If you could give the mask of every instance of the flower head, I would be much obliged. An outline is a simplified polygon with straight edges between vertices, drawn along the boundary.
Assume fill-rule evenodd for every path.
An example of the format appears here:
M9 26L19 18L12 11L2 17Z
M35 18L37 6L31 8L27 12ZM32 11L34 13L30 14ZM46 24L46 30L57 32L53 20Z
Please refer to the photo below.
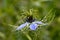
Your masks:
M35 20L32 15L28 15L30 16L27 16L26 21L27 22L19 26L16 30L20 30L25 27L29 24L30 24L29 27L31 30L36 30L38 26L38 25L42 25L40 24L45 25L42 21L35 21Z
M36 30L39 24L40 26L41 24L43 25L45 24L40 21L35 21L31 23L30 23L29 28L32 30ZM28 22L25 23L19 26L16 30L21 30L23 28L27 26L27 24L29 24Z

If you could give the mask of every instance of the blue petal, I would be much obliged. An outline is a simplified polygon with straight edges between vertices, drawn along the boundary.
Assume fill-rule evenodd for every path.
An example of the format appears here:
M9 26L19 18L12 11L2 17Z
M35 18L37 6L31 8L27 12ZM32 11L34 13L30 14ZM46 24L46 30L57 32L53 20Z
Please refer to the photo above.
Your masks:
M47 23L43 23L42 21L35 21L34 23L36 24L47 25Z
M36 24L44 24L40 21L35 21Z
M31 24L30 27L31 30L37 30L35 29L39 26L36 24Z
M28 23L27 22L19 26L16 30L20 30L25 27Z

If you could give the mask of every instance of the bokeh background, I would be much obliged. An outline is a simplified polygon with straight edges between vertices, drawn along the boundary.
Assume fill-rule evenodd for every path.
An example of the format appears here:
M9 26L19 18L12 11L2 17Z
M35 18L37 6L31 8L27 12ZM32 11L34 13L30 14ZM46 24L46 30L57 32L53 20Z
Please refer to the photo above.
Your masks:
M60 0L0 0L0 40L60 40ZM55 16L52 22L46 27L45 26L40 29L34 31L30 30L30 32L28 28L28 30L20 31L14 31L16 27L17 26L18 26L23 23L25 22L25 18L27 13L26 11L30 11L28 10L32 9L36 10L32 13L37 20L39 20L43 19L43 18L47 13L48 15L48 12L52 9L53 9L52 14L53 15L49 14L46 19L49 21L46 21L47 23L52 20L53 16L54 15L55 15ZM50 18L50 20L48 16L52 17ZM55 13L56 14L54 14L54 13Z

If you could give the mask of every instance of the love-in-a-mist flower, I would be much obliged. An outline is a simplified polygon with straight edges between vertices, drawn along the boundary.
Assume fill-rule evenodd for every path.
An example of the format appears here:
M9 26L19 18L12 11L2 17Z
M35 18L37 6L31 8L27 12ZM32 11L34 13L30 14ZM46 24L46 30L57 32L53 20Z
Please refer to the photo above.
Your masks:
M31 16L28 16L25 23L20 25L19 28L18 26L16 30L20 30L28 25L30 26L28 27L32 30L36 30L38 27L38 25L47 25L45 24L41 21L37 21L33 18L32 14Z

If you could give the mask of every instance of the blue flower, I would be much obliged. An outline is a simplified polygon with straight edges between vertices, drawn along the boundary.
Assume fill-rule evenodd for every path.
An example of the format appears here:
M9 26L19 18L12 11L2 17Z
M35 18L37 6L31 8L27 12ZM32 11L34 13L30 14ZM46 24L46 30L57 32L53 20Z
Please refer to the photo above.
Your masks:
M30 24L29 27L31 30L36 30L39 24L40 25L47 25L40 21L35 21L31 23L29 23L27 22L23 24L16 28L18 29L15 30L20 30L25 27L29 24Z

